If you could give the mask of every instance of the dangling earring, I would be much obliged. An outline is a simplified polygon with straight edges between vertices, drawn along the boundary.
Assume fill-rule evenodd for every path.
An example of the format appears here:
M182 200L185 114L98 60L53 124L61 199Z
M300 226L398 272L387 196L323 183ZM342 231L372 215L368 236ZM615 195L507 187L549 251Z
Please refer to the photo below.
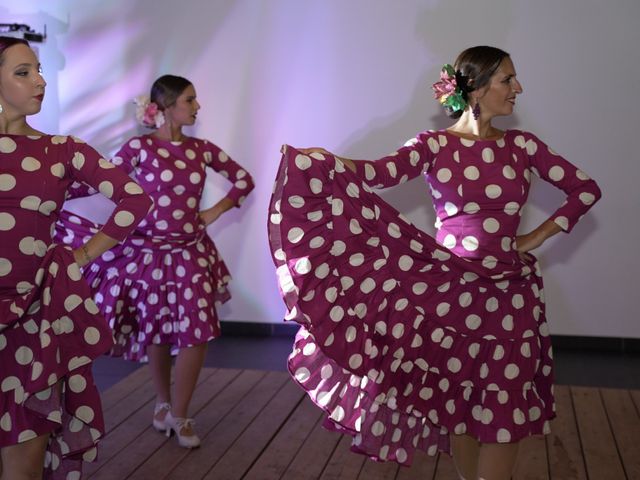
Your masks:
M477 120L480 116L480 112L481 114L479 102L477 100L472 110L472 113L475 120Z
M1 104L0 105L0 115L3 111L3 108Z

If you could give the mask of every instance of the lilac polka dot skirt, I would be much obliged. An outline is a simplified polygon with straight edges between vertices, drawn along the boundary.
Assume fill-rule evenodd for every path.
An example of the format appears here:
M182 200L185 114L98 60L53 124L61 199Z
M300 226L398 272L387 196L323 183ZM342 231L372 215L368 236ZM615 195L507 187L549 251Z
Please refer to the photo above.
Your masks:
M181 349L205 343L221 335L216 306L229 300L230 294L227 286L231 277L213 242L202 225L196 233L182 235L176 240L134 234L93 262L84 272L85 277L94 290L96 303L112 329L116 343L109 354L135 361L147 361L146 346L151 345L169 345L174 355ZM58 226L58 237L65 243L77 246L101 227L80 216L63 211Z

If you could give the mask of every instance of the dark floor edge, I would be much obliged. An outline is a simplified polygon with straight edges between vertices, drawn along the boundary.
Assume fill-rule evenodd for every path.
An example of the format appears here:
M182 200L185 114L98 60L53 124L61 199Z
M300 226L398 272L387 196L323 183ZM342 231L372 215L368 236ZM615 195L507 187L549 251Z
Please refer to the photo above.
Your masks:
M608 337L576 336L570 335L551 335L552 343L554 348L564 350L583 350L622 353L640 353L640 338ZM276 324L270 323L226 321L221 321L223 335L240 336L273 337L288 337L293 339L300 325L293 323L280 323Z
M294 323L280 323L276 324L270 323L248 322L225 321L221 321L221 325L222 335L239 336L275 337L289 337L293 339L300 326Z
M582 336L560 335L551 335L553 348L567 350L585 350L597 352L634 353L640 353L640 338L612 337L600 337Z

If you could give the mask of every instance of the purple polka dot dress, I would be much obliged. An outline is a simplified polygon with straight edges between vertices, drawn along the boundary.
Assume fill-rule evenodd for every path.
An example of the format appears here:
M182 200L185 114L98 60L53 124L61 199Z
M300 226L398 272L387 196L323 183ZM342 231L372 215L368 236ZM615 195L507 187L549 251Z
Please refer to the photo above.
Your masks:
M152 202L127 175L102 158L96 151L76 138L64 136L48 136L0 135L0 447L21 443L47 433L52 433L46 454L45 465L47 478L80 478L81 463L96 458L96 442L105 432L99 396L91 372L91 362L113 345L112 335L93 300L89 286L83 278L70 248L52 243L54 226L70 185L74 182L83 182L99 189L117 204L102 232L116 239L122 240L148 212Z
M301 324L289 362L290 373L327 415L326 425L353 436L353 450L377 459L409 465L417 447L433 455L439 450L449 453L449 433L467 434L485 443L506 443L549 431L549 422L554 416L552 353L545 313L542 280L536 259L522 260L514 248L514 240L533 173L566 192L567 200L550 218L567 233L601 195L596 183L530 133L510 129L497 141L468 141L444 131L423 132L395 153L377 161L357 161L357 173L352 172L337 158L316 153L307 156L288 146L283 157L270 206L269 237L281 291L288 309L287 318ZM422 174L427 178L437 215L437 239L421 231L371 190L403 183Z
M252 177L216 145L198 138L188 138L180 142L165 141L150 135L131 138L112 159L113 164L120 166L134 178L154 201L154 208L138 226L134 234L119 246L106 253L83 272L96 293L95 300L114 333L116 345L110 353L134 361L147 361L146 347L151 344L171 345L174 355L179 349L205 343L221 334L215 306L231 298L227 288L230 274L199 217L200 202L205 184L206 169L210 168L234 184L226 195L239 207L253 187ZM65 212L58 233L65 243L76 244L99 227L86 219Z

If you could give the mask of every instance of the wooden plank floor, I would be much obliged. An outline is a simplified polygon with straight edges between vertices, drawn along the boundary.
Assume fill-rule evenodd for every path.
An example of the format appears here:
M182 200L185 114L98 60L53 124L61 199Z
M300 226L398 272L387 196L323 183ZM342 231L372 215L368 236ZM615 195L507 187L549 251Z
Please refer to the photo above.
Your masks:
M190 451L178 447L174 438L169 439L153 430L150 423L154 400L154 393L145 369L139 369L103 393L103 405L108 434L100 444L99 461L85 467L85 478L154 480L167 479L271 480L280 479L302 480L457 479L452 461L446 454L433 457L418 453L411 468L399 467L394 463L377 463L349 451L350 439L322 428L321 413L285 372L205 368L201 376L192 403L202 444L201 448ZM551 436L526 439L523 443L514 480L597 480L640 479L640 391L556 386L558 417L554 422Z

